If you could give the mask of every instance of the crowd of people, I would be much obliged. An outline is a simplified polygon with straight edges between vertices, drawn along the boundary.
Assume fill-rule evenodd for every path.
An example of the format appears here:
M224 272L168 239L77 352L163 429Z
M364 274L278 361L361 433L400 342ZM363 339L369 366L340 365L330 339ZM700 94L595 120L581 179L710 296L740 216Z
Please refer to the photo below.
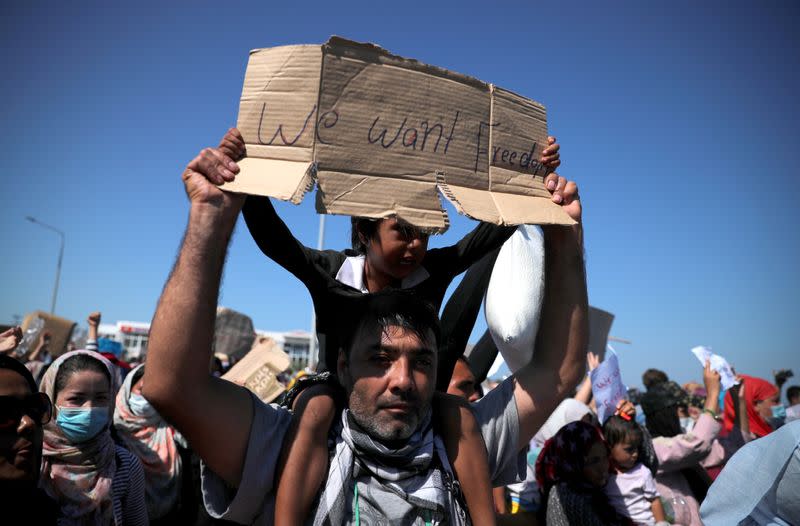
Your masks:
M780 390L790 373L782 373L776 383L742 374L731 389L723 390L719 373L706 362L701 382L680 386L659 369L647 370L642 379L646 392L630 392L611 415L600 418L587 369L595 369L601 360L588 351L588 307L583 259L582 208L576 184L552 172L543 181L552 198L576 223L571 226L543 225L545 290L532 358L499 384L487 381L486 357L499 352L488 333L468 357L464 353L498 251L516 229L479 222L475 230L450 247L427 250L428 235L395 217L352 220L352 251L317 251L300 244L277 215L268 198L224 192L218 186L235 178L246 149L239 131L231 129L216 148L206 148L189 163L182 177L192 207L179 255L164 288L153 319L146 363L128 364L98 347L99 312L88 315L89 334L83 346L50 358L48 334L43 331L33 349L18 350L22 330L13 328L0 335L0 472L2 524L403 524L550 524L554 525L679 524L800 524L800 386L789 386L783 405ZM321 359L318 371L299 380L275 403L265 404L253 392L220 377L222 365L213 350L215 311L228 243L240 212L260 250L306 284L315 306ZM551 138L539 161L553 171L560 164L559 145ZM445 306L444 295L452 280L463 271L468 272Z

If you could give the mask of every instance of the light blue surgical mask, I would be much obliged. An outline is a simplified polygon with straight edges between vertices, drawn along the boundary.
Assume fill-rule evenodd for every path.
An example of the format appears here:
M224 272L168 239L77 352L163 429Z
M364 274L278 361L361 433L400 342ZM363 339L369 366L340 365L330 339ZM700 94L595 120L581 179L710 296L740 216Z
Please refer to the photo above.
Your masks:
M786 417L786 409L783 404L779 404L771 407L772 414L773 418L778 419L784 420Z
M157 414L155 410L146 398L140 394L132 394L128 400L129 406L134 415L144 417L151 417Z
M79 443L87 441L98 435L106 426L109 420L109 409L105 407L81 408L58 407L58 412L56 423L70 442L75 443Z

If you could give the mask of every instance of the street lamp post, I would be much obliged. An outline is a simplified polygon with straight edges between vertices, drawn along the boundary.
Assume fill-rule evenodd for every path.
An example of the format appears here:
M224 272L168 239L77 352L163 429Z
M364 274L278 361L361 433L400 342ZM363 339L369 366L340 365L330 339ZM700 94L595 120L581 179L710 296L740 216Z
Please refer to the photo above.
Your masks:
M55 309L59 286L65 240L65 236L64 232L57 228L42 222L31 216L26 216L27 220L42 227L55 232L60 235L60 247L57 265L56 275L51 304L51 314L55 314Z
M316 340L316 314L312 303L312 312L311 333L309 343L309 368L315 370L319 361L318 351L319 352ZM317 249L322 250L324 242L325 224L325 214L320 214ZM332 367L331 364L326 364L329 369Z

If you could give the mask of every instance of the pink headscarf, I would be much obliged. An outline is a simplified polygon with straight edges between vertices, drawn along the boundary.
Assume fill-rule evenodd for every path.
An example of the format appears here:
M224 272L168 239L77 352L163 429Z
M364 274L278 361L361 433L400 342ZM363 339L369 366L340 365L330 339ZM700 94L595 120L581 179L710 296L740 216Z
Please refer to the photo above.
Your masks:
M112 483L116 468L115 459L115 446L108 427L90 440L73 445L62 432L54 417L44 428L43 461L41 479L43 489L59 503L62 517L58 524L110 524L113 520L113 506ZM41 391L47 394L55 404L55 381L60 367L71 357L83 354L99 361L107 370L110 378L109 423L113 409L113 398L118 386L113 366L97 352L79 350L64 354L52 363L41 381Z
M181 461L175 440L176 432L151 406L146 414L135 414L129 403L137 373L145 365L140 365L132 370L127 376L116 398L116 410L114 416L114 425L125 446L141 460L144 469L146 481L146 498L148 513L151 518L161 518L174 508L179 496L181 467Z

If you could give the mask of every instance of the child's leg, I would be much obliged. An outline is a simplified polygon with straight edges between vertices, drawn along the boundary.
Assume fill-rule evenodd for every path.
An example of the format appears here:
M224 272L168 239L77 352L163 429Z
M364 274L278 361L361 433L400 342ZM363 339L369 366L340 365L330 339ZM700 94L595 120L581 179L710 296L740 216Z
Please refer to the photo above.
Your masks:
M276 504L274 522L275 526L295 526L303 523L326 476L329 463L327 437L336 413L333 388L325 385L316 385L307 388L298 395L293 407L294 413L291 426L286 437L279 461L276 480Z
M436 392L434 399L434 410L438 416L439 429L451 464L461 487L472 522L477 525L495 525L494 507L486 448L479 427L467 401L457 397Z

